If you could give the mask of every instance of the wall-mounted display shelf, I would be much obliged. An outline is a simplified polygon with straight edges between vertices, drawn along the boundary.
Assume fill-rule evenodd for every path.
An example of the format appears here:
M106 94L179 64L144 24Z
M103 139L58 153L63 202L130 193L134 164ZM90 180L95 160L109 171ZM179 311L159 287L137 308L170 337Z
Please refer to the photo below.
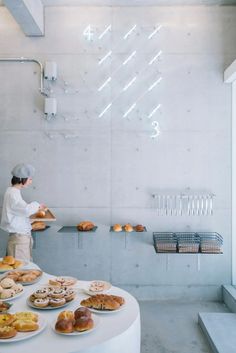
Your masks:
M98 227L96 225L92 230L88 231L79 231L77 228L77 226L64 226L57 231L58 233L69 234L78 234L78 247L79 249L83 249L83 234L86 233L95 233Z

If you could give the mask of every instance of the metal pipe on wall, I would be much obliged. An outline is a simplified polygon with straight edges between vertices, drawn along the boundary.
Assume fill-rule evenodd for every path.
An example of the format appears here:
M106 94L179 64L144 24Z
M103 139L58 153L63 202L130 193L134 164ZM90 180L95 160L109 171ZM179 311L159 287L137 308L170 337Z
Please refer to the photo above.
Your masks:
M43 79L44 71L43 66L41 62L35 59L31 58L26 58L23 57L19 58L0 58L0 62L33 62L39 65L40 69L40 93L45 96L49 96L48 95L44 90Z

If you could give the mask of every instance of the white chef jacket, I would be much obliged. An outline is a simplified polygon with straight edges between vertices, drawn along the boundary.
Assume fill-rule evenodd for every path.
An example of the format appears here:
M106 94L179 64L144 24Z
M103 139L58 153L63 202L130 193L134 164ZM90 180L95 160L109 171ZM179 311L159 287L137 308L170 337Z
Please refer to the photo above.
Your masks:
M13 187L8 187L5 193L4 198L2 211L1 226L2 229L10 233L18 233L28 235L30 234L32 229L29 217L31 215L38 211L40 204L37 202L32 202L28 204L22 199L21 192L19 188Z

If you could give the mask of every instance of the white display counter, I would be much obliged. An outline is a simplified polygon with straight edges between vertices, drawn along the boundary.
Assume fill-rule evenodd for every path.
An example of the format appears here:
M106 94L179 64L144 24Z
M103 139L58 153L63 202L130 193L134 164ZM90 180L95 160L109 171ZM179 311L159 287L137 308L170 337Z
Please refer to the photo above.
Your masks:
M80 301L88 296L79 290L77 298L64 308L52 310L39 310L33 309L27 306L26 301L29 295L35 291L39 287L48 283L48 279L55 276L44 273L40 281L36 284L24 287L24 294L20 297L10 302L14 304L9 312L12 313L19 311L33 311L44 316L48 324L44 331L33 337L24 341L14 342L0 343L0 353L28 353L32 352L37 353L113 353L140 353L140 316L139 305L135 298L125 291L114 286L110 289L109 294L114 294L124 297L126 302L124 309L118 312L98 314L99 318L99 324L92 332L78 336L70 336L60 335L54 332L52 328L52 324L56 319L60 311L65 310L74 310L80 306ZM77 286L84 287L86 281L79 281ZM36 264L29 264L28 268L36 268Z

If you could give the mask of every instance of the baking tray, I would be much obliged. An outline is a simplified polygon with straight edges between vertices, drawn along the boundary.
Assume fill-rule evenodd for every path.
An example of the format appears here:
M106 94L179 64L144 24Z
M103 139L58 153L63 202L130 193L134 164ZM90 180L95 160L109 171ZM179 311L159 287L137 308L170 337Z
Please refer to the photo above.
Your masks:
M47 225L46 225L45 229L35 230L32 229L31 232L34 233L39 232L43 232L49 228L51 227Z
M42 218L36 217L36 214L30 216L30 219L34 221L48 221L46 222L52 221L56 221L56 218L50 210L48 209L46 212L46 213L45 217L40 217Z
M58 233L87 233L96 232L96 231L98 227L96 225L92 230L88 231L79 231L77 228L77 226L64 226L58 230Z

